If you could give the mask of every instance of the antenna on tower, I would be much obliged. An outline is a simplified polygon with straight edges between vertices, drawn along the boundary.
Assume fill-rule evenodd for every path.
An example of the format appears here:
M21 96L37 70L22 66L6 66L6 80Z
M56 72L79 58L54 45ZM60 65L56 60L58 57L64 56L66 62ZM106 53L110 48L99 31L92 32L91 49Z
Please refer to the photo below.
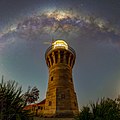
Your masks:
M55 38L52 34L51 39L50 41L44 41L43 44L51 45L55 42Z
M53 36L52 34L51 41L46 41L42 43L45 44L52 45L53 44L55 40Z
M2 75L2 80L4 80L4 75Z
M4 75L2 75L2 84L4 80Z
M54 43L55 39L54 40L54 36L52 36L52 43Z

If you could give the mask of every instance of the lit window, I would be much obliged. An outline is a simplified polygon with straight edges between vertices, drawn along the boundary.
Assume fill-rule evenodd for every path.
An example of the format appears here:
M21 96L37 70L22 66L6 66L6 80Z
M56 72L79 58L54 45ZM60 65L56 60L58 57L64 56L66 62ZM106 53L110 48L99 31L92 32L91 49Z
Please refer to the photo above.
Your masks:
M68 49L68 46L66 42L62 40L58 40L53 43L53 47L54 49L60 47L64 47L62 48Z

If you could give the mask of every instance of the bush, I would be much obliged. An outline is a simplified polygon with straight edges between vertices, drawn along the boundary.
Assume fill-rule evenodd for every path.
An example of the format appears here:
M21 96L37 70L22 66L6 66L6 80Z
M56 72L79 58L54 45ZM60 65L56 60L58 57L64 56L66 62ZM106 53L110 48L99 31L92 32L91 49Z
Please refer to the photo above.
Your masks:
M102 100L95 102L97 103L92 103L87 106L84 106L81 111L79 115L74 119L79 120L120 120L120 107L119 103L117 99L113 100L109 98L106 99L105 98L101 99Z
M22 87L18 87L18 85L15 81L11 81L5 82L4 81L2 77L2 82L0 84L0 120L27 120L32 117L31 116L29 113L29 111L26 111L24 110L25 102L22 98Z

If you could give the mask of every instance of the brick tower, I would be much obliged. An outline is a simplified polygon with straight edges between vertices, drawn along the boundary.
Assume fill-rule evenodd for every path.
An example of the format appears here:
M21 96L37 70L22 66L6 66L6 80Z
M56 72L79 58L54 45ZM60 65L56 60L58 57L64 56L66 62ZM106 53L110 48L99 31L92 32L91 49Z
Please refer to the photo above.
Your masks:
M49 69L49 73L48 88L46 94L46 98L44 114L47 117L73 117L74 115L79 113L77 99L76 94L74 90L73 80L72 73L72 69L74 65L76 56L75 52L65 41L61 40L56 40L47 50L45 55L46 63Z

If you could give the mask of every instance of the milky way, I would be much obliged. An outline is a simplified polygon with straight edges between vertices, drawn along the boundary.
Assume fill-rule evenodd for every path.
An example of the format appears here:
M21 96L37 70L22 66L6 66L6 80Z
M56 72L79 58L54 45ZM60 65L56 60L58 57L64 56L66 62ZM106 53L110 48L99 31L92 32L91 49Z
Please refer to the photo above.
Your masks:
M48 11L41 13L38 15L35 14L31 16L26 18L22 21L17 24L18 25L13 25L6 30L5 30L1 33L0 34L0 49L4 48L5 45L10 44L15 42L15 39L14 39L16 36L27 40L35 40L36 37L40 37L40 35L46 34L56 38L62 38L66 36L69 36L73 34L79 35L86 35L87 33L87 36L93 35L93 36L98 33L103 34L112 34L115 36L117 36L117 39L113 41L110 38L105 40L109 43L110 41L112 44L119 45L120 41L119 36L120 36L120 32L119 28L112 24L107 20L94 16L95 15L76 13L78 12L74 12L71 10L56 10L52 11Z
M99 18L94 17L96 16L90 15L80 15L76 13L72 13L71 11L63 11L55 10L55 11L43 13L41 15L37 16L32 16L29 18L28 18L22 22L18 24L17 29L19 31L26 31L29 35L30 31L31 33L44 32L56 34L54 33L58 31L66 33L70 34L68 33L72 32L78 32L82 29L83 29L98 30L102 32L112 32L117 35L120 35L120 33L119 29L107 21L103 19Z

